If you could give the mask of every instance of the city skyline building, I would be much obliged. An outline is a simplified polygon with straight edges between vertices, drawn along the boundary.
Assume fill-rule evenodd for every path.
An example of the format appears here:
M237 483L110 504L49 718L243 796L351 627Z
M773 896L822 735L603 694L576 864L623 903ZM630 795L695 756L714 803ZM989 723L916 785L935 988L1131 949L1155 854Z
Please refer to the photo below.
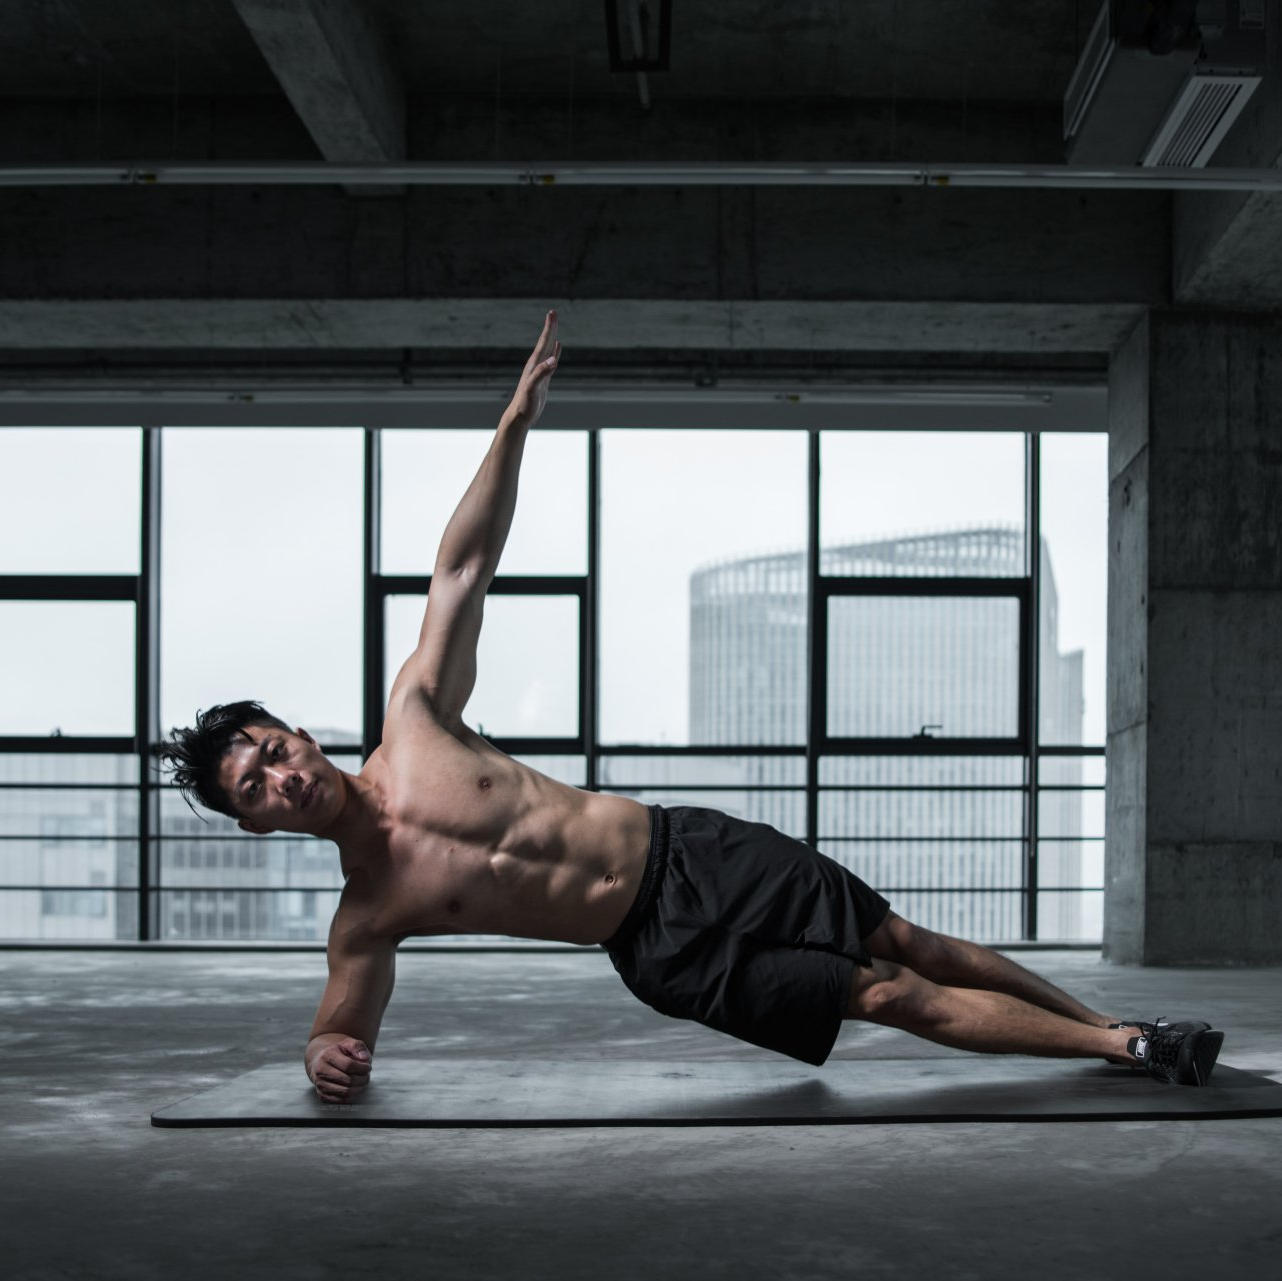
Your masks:
M818 847L894 899L901 913L934 929L975 938L1010 939L1022 936L1028 832L1023 757L928 755L829 757L821 760ZM832 735L856 738L1012 738L1019 733L1019 603L1010 596L896 595L888 593L829 598L826 725ZM692 573L690 601L690 744L793 745L805 743L807 731L808 573L803 549L720 560ZM1019 527L996 524L886 537L822 549L820 574L868 579L1019 578L1025 571L1025 534ZM1058 598L1049 548L1040 542L1038 625L1040 670L1039 742L1080 745L1083 730L1082 651L1059 652ZM797 795L768 789L776 765L767 758L746 756L714 765L722 795L731 798L739 775L738 815L802 836ZM1055 880L1077 886L1081 877L1081 793L1067 790L1040 794L1039 830L1056 836ZM1079 893L1054 893L1038 898L1041 936L1077 939L1090 929ZM1080 762L1069 757L1056 781L1071 788L1081 783Z

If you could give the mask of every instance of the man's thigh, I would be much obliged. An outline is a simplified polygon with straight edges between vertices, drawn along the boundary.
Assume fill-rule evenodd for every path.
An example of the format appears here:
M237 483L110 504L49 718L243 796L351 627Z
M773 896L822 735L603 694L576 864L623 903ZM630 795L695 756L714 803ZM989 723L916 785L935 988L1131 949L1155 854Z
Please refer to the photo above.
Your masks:
M924 927L916 925L890 910L879 926L867 935L864 941L868 953L872 958L918 970L929 969L933 960L938 958L945 942L944 937Z

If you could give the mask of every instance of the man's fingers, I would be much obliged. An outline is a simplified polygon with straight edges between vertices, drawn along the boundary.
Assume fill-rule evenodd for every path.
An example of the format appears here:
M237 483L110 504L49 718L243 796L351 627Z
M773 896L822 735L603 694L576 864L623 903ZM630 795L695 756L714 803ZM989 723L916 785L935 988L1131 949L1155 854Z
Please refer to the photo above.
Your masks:
M529 381L531 386L536 386L548 379L559 364L560 348L559 342L555 353L540 361L529 374Z
M367 1083L371 1072L371 1065L350 1060L340 1063L327 1059L322 1059L315 1069L314 1078L347 1086L357 1084L363 1085Z
M557 317L555 311L550 311L546 314L544 325L527 364L527 370L543 362L547 358L548 353L560 345L556 342L557 324Z
M314 1079L318 1086L322 1083L332 1086L346 1087L353 1083L353 1078L335 1069L324 1067L318 1067L315 1072Z
M334 1083L318 1076L314 1082L314 1086L319 1097L328 1102L349 1102L359 1097L365 1090L367 1082L363 1081L354 1083L350 1086L345 1086Z

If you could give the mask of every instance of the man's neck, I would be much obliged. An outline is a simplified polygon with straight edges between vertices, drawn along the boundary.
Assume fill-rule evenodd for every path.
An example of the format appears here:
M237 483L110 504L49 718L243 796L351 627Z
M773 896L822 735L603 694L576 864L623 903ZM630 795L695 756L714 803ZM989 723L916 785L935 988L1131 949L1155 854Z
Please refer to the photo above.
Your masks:
M317 835L338 845L345 875L364 863L371 854L381 848L385 838L384 804L381 789L373 781L340 770L344 791L344 803L335 821Z

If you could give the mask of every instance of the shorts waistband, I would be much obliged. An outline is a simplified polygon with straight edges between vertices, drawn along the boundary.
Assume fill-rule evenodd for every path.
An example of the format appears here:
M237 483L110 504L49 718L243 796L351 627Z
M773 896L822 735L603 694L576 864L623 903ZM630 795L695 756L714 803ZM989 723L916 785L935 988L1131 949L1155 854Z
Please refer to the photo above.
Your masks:
M614 934L601 945L607 951L615 950L628 941L640 928L656 899L667 867L669 830L668 814L661 805L649 805L651 821L649 851L636 896L623 921Z

